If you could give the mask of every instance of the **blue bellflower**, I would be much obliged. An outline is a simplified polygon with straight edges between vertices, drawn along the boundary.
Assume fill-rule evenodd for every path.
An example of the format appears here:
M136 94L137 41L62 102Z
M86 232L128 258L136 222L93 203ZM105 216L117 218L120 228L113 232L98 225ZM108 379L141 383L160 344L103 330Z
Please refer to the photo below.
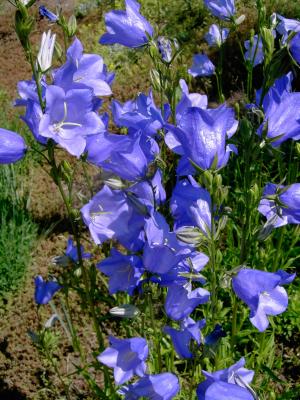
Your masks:
M35 302L39 305L44 305L48 303L52 298L54 295L61 287L57 282L53 281L44 281L42 277L38 275L35 279Z
M141 212L122 190L112 190L105 185L81 210L82 215L85 223L89 229L92 237L96 244L100 244L109 239L116 239L124 246L130 250L137 251L143 247L144 241L143 231L144 223L144 216Z
M131 295L137 287L141 279L144 270L141 258L137 256L133 255L125 255L121 253L117 250L113 248L111 251L110 256L105 259L98 264L97 263L97 268L104 274L109 277L109 293L112 294L116 293L119 291L124 291Z
M244 45L246 49L245 55L245 59L249 61L254 67L262 63L264 59L264 54L263 43L261 37L258 41L258 35L254 35L252 43L249 39L244 42Z
M192 285L188 283L184 285L176 285L176 284L169 286L165 304L165 308L167 316L172 319L177 321L185 318L191 314L198 305L206 303L209 299L210 295L208 291L202 288L197 288L192 291Z
M90 89L77 89L66 92L61 88L55 85L47 86L46 93L46 107L45 112L41 119L39 126L39 135L52 139L71 154L78 157L84 152L86 145L86 139L87 135L95 134L105 130L105 127L100 117L93 111L92 92Z
M212 168L219 169L226 165L231 151L237 152L235 145L226 145L226 139L231 137L236 132L238 124L234 117L234 110L223 105L215 109L203 109L194 107L188 108L180 120L178 127L168 124L166 126L168 132L166 138L166 142L169 148L179 155L183 156L183 161L191 160L202 169L205 170ZM179 173L185 175L193 173L193 169L186 168Z
M126 11L120 10L112 11L106 14L105 15L105 22L107 31L100 39L100 44L109 45L118 43L124 46L133 48L142 46L148 44L148 36L153 36L153 29L149 22L139 13L140 7L139 3L134 0L125 0L126 7Z
M92 89L95 96L108 96L112 94L112 91L110 86L114 78L114 74L108 72L101 56L94 54L83 54L83 47L80 41L76 37L72 44L68 49L66 55L67 59L66 63L54 71L53 76L54 84L61 87L66 91L73 89L88 88Z
M226 40L229 34L230 30L227 28L223 28L221 29L218 25L214 24L212 24L209 29L208 33L205 35L205 39L207 42L209 46L214 46L221 47L221 46Z
M193 62L192 66L189 70L188 68L188 73L194 77L202 77L209 76L213 75L215 71L215 67L214 65L205 54L201 54L194 55L193 58Z
M235 8L235 4L234 0L204 0L205 5L213 15L222 20L230 20L234 15L236 11Z
M265 187L263 193L263 197L260 202L258 209L260 213L264 215L272 224L275 227L280 227L289 224L300 224L300 183L296 183L286 187L269 183Z
M73 242L72 238L69 238L67 244L66 253L65 251L66 256L74 262L77 263L79 260L78 251L76 243ZM87 259L91 258L91 254L89 253L85 253L84 250L83 246L81 244L81 255L82 259Z
M286 309L288 305L288 296L286 290L281 285L290 283L295 278L295 274L289 274L281 270L275 273L245 268L240 271L233 279L232 282L234 291L239 298L247 304L250 309L250 322L261 332L265 331L269 324L268 315L277 315L283 313Z
M0 164L9 164L14 163L22 159L26 153L27 147L23 138L18 134L12 131L0 128Z
M237 363L228 368L210 373L205 371L202 371L207 380L200 383L197 388L197 395L199 400L208 400L206 399L214 400L218 399L242 400L252 400L254 399L248 390L244 389L252 382L254 375L254 371L244 368L245 363L245 359L241 358ZM217 391L219 387L220 392Z
M300 22L299 20L289 19L282 16L278 14L276 14L277 19L280 21L277 26L276 29L279 34L282 35L282 39L283 43L285 43L289 36L290 32L300 32Z
M206 323L204 319L200 321L195 322L192 318L188 317L181 321L181 329L179 330L173 328L168 326L165 327L164 330L165 333L171 336L174 348L176 352L180 358L192 358L193 355L190 349L190 344L193 339L199 346L201 342L201 329L203 329Z
M109 367L114 369L114 378L117 385L120 385L131 379L135 375L142 377L146 371L146 365L145 361L148 356L148 347L147 342L145 339L137 337L128 339L120 339L109 336L110 346L97 357L98 361Z
M296 60L299 65L300 63L300 32L298 32L291 40L289 45L290 51L294 59Z
M180 388L178 378L174 374L170 373L163 373L155 375L148 375L142 378L135 383L127 386L120 389L119 393L125 396L125 400L138 400L142 398L145 398L153 400L170 400L174 398L179 391Z
M57 15L52 12L43 5L42 4L39 8L39 12L41 16L46 18L51 22L57 22L59 18L58 17Z

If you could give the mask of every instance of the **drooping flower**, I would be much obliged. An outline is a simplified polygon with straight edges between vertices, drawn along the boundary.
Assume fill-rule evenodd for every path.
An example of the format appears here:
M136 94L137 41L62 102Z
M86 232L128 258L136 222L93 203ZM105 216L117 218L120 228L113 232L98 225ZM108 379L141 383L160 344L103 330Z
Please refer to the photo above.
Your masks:
M258 35L254 35L253 40L246 40L244 43L246 50L245 55L245 59L249 61L254 67L262 63L264 59L264 54L263 43L261 37L258 41Z
M232 280L234 290L237 296L247 304L250 309L250 322L261 332L265 331L269 324L268 315L277 315L283 313L286 309L288 305L288 296L285 289L281 285L290 283L295 278L295 274L289 274L281 270L274 273L245 268L241 270Z
M52 64L52 60L54 49L56 37L56 34L52 34L50 30L46 34L45 32L43 33L40 47L39 52L37 58L37 62L39 70L43 73L47 71L51 68Z
M206 380L200 383L197 388L197 395L199 400L227 399L234 400L253 400L253 398L250 394L245 388L250 384L254 376L254 371L244 368L245 363L245 359L241 358L237 363L228 368L210 373L202 370L204 376L206 377ZM218 393L215 389L220 387L221 391ZM219 393L216 397L212 397L213 395ZM222 385L216 385L217 383ZM246 394L250 395L250 397Z
M276 29L279 34L283 36L283 42L285 43L288 37L290 32L299 32L300 30L300 22L299 20L289 19L277 14L277 17L280 21L277 26Z
M112 103L112 110L114 121L119 127L126 127L130 129L130 131L136 131L141 130L145 136L154 136L163 126L165 122L162 116L161 111L155 104L152 91L150 91L148 96L142 93L138 95L136 99L128 101L122 105L118 101L114 100ZM168 117L168 112L165 118L166 120Z
M204 36L209 46L215 46L220 47L226 40L228 36L230 31L228 28L224 28L220 29L219 25L213 24L212 24L209 29L208 33Z
M258 208L259 212L262 214L272 223L273 227L280 227L289 224L300 224L300 183L296 183L285 187L281 185L277 185L269 183L264 187L263 195Z
M211 199L207 190L200 187L196 181L191 177L181 180L179 180L174 188L170 202L170 207L172 215L174 219L174 227L176 230L186 226L195 226L201 229L202 232L206 235L211 231Z
M134 181L145 177L148 171L148 166L154 159L159 150L158 146L154 139L144 136L140 130L135 133L130 135L119 135L111 134L106 132L89 138L86 150L88 153L88 160L96 165L101 166L104 170L111 171L125 180Z
M14 163L18 161L23 158L26 153L27 147L24 140L20 135L15 132L1 128L0 129L0 164L9 164Z
M79 261L79 258L78 251L76 243L73 242L72 238L69 238L67 244L66 252L65 253L67 257L71 259L75 263ZM81 251L80 249L82 259L87 259L91 258L91 254L89 253L85 253L82 245L80 247Z
M125 291L131 296L138 285L144 270L141 258L139 256L131 255L125 255L113 248L111 251L110 256L97 264L97 268L107 276L109 277L109 291L111 295L119 291Z
M226 146L226 139L231 137L237 130L238 123L235 119L233 109L229 108L224 104L215 109L203 109L194 107L188 108L180 120L178 127L168 124L166 126L167 131L166 142L169 148L182 156L182 160L187 162L190 160L197 164L201 169L206 170L211 168L220 169L226 165L231 151L237 152L236 146L230 144ZM180 174L186 175L195 173L193 169L185 168Z
M222 20L230 20L234 15L236 11L235 8L235 4L234 0L204 0L205 5L213 15L221 19Z
M293 57L297 62L299 65L300 63L300 28L299 26L299 31L291 40L289 45L290 51ZM299 23L300 25L300 22Z
M53 77L54 84L61 87L66 91L72 89L88 87L88 88L92 89L95 96L108 96L112 94L112 91L110 85L114 78L114 74L108 72L101 56L96 54L83 54L83 47L80 41L76 37L72 44L68 49L66 54L67 60L65 64L58 69L54 70Z
M213 75L215 71L215 67L214 65L205 54L201 54L194 55L193 58L193 63L192 68L188 69L188 73L194 77L200 76L200 77Z
M198 305L206 303L209 299L210 295L208 291L202 288L197 288L192 291L192 286L189 282L184 285L176 285L176 284L169 286L165 304L166 313L168 317L176 321L181 320L189 316Z
M42 4L39 8L39 12L41 16L46 18L51 22L57 22L58 20L58 16L52 12L43 5Z
M35 279L35 302L40 305L42 305L46 304L51 300L54 295L61 287L57 282L53 281L44 281L42 277L43 276L37 276Z
M200 321L195 322L192 318L188 317L181 321L181 329L179 330L173 328L168 326L164 327L164 332L169 335L170 335L173 343L174 348L180 358L192 358L193 354L190 349L191 340L194 340L199 346L201 342L201 329L205 327L206 322L204 319Z
M145 215L141 214L141 209L137 208L124 191L118 190L111 190L106 184L81 210L84 221L90 231L92 237L96 244L100 244L109 239L116 239L123 245L130 250L137 251L141 249L144 243L144 236L142 230L144 226L144 221Z
M148 346L146 340L138 337L127 339L120 339L110 336L109 338L110 346L97 357L98 361L111 368L114 368L114 377L116 384L120 385L131 379L135 374L141 377L144 376L147 368L145 362L148 356Z
M138 400L142 398L145 398L153 400L170 400L174 398L179 391L180 388L178 378L174 374L170 373L162 373L155 375L148 375L133 384L123 387L119 391L119 393L125 396L125 400Z
M218 324L217 324L211 333L210 333L205 337L204 341L205 345L212 346L216 345L216 344L219 340L221 338L226 336L226 334L222 328L222 326Z
M126 7L126 11L120 10L112 11L106 14L105 15L105 22L107 31L100 39L100 44L109 45L117 43L127 47L139 47L148 43L148 36L153 36L153 29L149 22L139 13L140 5L136 0L125 0Z
M273 147L278 147L283 142L289 139L298 140L300 137L300 93L292 92L291 94L291 86L292 74L290 73L275 81L274 85L269 90L263 100L263 107L265 115L264 121L257 131L258 135L260 136L264 133L266 140L270 142ZM260 90L258 94L260 98Z
M39 125L39 134L44 137L53 139L58 144L69 152L69 153L78 157L84 152L86 145L86 137L100 132L106 129L100 117L93 111L92 92L90 89L77 89L66 92L60 87L53 85L49 85L46 90L46 108Z
M170 229L164 217L159 212L155 212L146 220L145 225L146 242L144 247L143 256L143 261L145 269L153 273L162 274L166 273L174 267L181 261L186 258L191 251L188 247L182 244L178 241L174 232L170 232Z

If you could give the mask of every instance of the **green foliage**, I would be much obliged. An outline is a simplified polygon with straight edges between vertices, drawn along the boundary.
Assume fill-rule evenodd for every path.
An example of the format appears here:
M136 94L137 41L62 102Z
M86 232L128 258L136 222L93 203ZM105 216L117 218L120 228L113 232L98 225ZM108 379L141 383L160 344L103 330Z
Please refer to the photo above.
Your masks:
M0 270L0 297L12 293L17 289L24 278L30 261L32 248L37 236L37 226L32 220L28 212L29 199L30 199L26 183L26 175L28 175L31 163L30 159L26 159L14 165L0 165ZM26 135L24 128L21 129L20 122L17 116L8 116L8 108L10 105L4 92L0 92L0 105L1 109L0 120L0 126Z

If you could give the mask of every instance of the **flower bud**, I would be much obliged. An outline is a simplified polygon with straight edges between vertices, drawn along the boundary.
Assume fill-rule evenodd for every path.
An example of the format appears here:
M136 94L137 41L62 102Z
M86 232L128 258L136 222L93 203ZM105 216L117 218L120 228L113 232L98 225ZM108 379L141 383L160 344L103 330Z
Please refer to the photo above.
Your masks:
M77 21L75 16L73 15L69 18L67 26L68 36L71 37L75 35L77 30Z
M247 17L243 14L236 19L235 20L235 24L238 25L242 24L246 18Z
M129 304L123 304L125 305L118 306L111 309L109 311L110 314L116 317L123 318L135 318L139 313L140 312L138 308L133 305Z
M177 231L176 234L177 239L185 243L189 244L198 245L203 241L204 237L204 236L201 231L197 228L186 226Z
M43 73L50 69L52 64L52 60L54 48L55 44L56 34L52 35L50 30L49 30L46 35L45 31L42 36L41 44L37 59L38 68L39 68L42 73Z
M14 163L19 160L23 158L25 154L27 148L24 139L18 134L12 131L0 128L0 164L7 164Z

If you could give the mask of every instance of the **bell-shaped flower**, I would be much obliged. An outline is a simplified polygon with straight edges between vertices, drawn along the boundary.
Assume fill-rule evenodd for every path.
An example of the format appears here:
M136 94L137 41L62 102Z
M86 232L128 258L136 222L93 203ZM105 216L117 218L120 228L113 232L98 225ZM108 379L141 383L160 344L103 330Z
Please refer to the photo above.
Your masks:
M14 163L18 161L23 158L26 152L27 148L26 144L22 136L12 131L0 128L0 164L9 164Z
M190 160L204 170L212 168L219 169L225 166L229 159L230 151L238 152L234 145L226 145L226 139L231 137L236 131L238 126L238 122L234 117L234 111L225 105L223 105L215 109L203 109L194 107L188 108L180 120L178 127L168 124L166 126L168 133L166 139L167 146L176 153L182 156L183 161ZM184 170L185 175L193 172Z
M211 197L207 190L200 187L196 181L191 176L189 177L178 181L173 191L170 203L171 212L174 219L174 228L177 230L182 227L189 226L195 226L201 229L205 236L211 231Z
M229 34L230 30L227 28L223 28L221 29L218 25L214 24L212 24L209 29L208 33L205 35L205 39L207 42L209 46L214 46L221 47L222 45L226 40Z
M72 238L69 238L67 243L67 247L65 252L66 256L74 262L77 263L79 260L78 249L76 243L73 242ZM91 258L91 254L90 253L86 253L85 254L84 249L82 245L80 246L81 258L83 259L87 259Z
M146 218L145 227L146 240L143 254L143 261L145 269L153 273L161 274L165 274L174 267L181 261L186 258L191 251L187 246L182 244L178 241L174 232L170 232L170 228L165 219L159 212L154 212L147 220Z
M151 180L143 181L138 182L129 187L126 191L130 192L135 194L141 202L151 209L155 208L155 206L160 205L165 202L166 198L166 193L162 183L162 172L159 168L154 175Z
M159 148L154 139L144 136L141 131L135 133L130 135L117 135L105 133L89 138L86 150L88 153L88 160L107 171L111 171L123 179L130 181L134 181L145 177L148 171L148 166L159 152Z
M110 257L108 257L99 263L97 264L97 268L103 273L109 277L109 291L111 295L120 291L124 291L131 295L137 287L141 279L144 270L141 258L139 256L131 255L125 255L121 253L117 250L113 248L110 253Z
M77 89L66 92L61 88L55 85L47 86L46 93L46 107L45 112L39 124L39 134L44 137L53 139L58 144L69 152L69 153L78 157L84 152L86 145L86 137L100 132L105 130L104 124L100 117L93 111L93 98L91 89Z
M112 103L112 110L114 121L118 127L126 127L133 131L141 130L145 136L153 136L163 127L165 122L160 109L156 107L154 100L152 91L150 91L148 96L142 93L138 95L136 99L128 101L122 105L122 104L115 100ZM167 120L168 115L166 115Z
M148 37L153 35L153 29L149 22L140 14L140 4L134 0L125 0L126 7L126 11L120 10L112 11L106 14L105 15L105 22L107 31L100 39L100 44L109 45L117 43L127 47L133 48L142 46L147 44L149 40Z
M218 381L211 384L205 393L205 397L198 397L199 400L238 400L254 400L258 398L252 395L253 392L247 389L234 384L232 384L220 381Z
M216 371L211 373L202 370L204 376L206 377L206 380L200 383L197 388L197 395L199 400L214 399L212 396L212 393L216 393L214 384L219 383L224 383L225 385L221 385L220 397L217 396L215 399L242 400L249 400L254 398L252 397L236 397L243 393L250 393L246 389L252 381L254 376L254 371L244 368L245 364L245 359L241 358L237 363L226 369ZM230 397L225 397L224 393L228 395ZM238 390L242 388L245 390ZM232 392L229 392L231 388Z
M236 11L235 8L235 1L233 0L204 0L205 5L213 15L222 20L228 20L232 19Z
M294 59L295 60L296 60L299 65L300 63L300 30L291 40L289 45L290 51Z
M246 268L241 270L233 279L232 282L234 291L239 298L247 304L250 309L250 322L261 332L265 331L269 324L268 315L274 316L283 313L286 309L288 305L288 296L286 290L281 285L290 283L295 278L295 274L289 274L281 270L274 273L251 269Z
M52 60L54 49L56 37L56 34L52 34L50 30L46 34L45 32L43 33L39 52L37 58L37 62L39 70L43 73L47 71L51 68L52 64Z
M138 208L126 193L120 190L112 190L106 184L81 210L82 215L85 223L89 229L92 237L96 244L100 244L109 239L116 239L124 246L130 250L137 251L141 249L144 243L143 228L145 215L142 214L142 210Z
M207 108L208 100L206 95L204 95L197 93L189 93L189 89L185 81L186 80L181 79L179 83L181 88L182 94L181 98L176 107L176 121L178 125L182 116L187 110L188 108L193 107L197 107L205 109ZM167 136L168 138L168 133ZM171 137L170 140L172 139Z
M199 346L201 342L201 329L203 329L206 323L204 319L200 321L195 322L192 318L188 317L181 321L181 329L179 330L173 328L168 326L165 327L164 330L165 333L171 336L174 348L176 352L180 358L192 358L193 354L190 349L191 340L194 340Z
M252 40L247 40L243 43L246 49L246 51L244 55L246 60L248 60L254 67L262 63L264 59L264 52L262 38L258 39L258 35L254 35Z
M94 96L108 96L112 94L110 85L114 78L114 73L107 73L107 68L103 61L102 57L96 54L83 54L83 47L80 41L76 37L72 44L68 49L66 54L67 60L63 66L53 72L53 78L54 84L61 87L66 91L77 88L87 87L93 90Z
M155 375L148 375L142 378L138 381L133 384L121 388L118 393L125 396L125 400L138 400L142 398L154 400L171 400L176 396L180 389L178 378L173 374L168 372Z
M281 185L277 185L269 183L264 187L263 195L258 208L259 212L265 216L268 222L272 223L272 227L279 227L288 224L300 224L300 183L296 183L285 187Z
M289 74L278 79L270 89L263 99L263 108L265 116L264 122L259 128L257 132L259 136L264 135L264 140L269 141L273 147L278 147L283 142L289 139L299 140L300 136L300 93L295 92L291 93L291 85L292 75Z
M210 76L214 74L215 72L215 67L214 65L205 54L203 54L199 53L199 54L193 56L193 63L192 68L188 69L188 73L194 77L200 76L198 77Z
M202 288L197 288L192 291L192 286L189 282L184 285L178 285L174 284L169 287L165 303L165 310L168 317L176 321L181 320L189 316L194 310L198 305L206 303L209 299L210 295L208 291Z
M35 279L35 301L38 305L42 305L46 304L51 300L54 295L61 287L57 282L53 281L44 281L42 277L38 275Z
M135 375L144 376L147 368L145 362L148 356L148 347L147 342L145 339L137 337L128 339L120 339L109 336L110 346L97 357L98 361L109 367L114 369L114 378L117 385L121 385L131 379Z
M283 43L285 43L289 36L290 32L300 32L300 22L299 20L289 19L282 16L278 14L276 14L278 20L280 21L277 25L276 29L279 34L282 35L282 39Z
M48 9L43 5L42 4L39 8L39 14L43 17L47 18L50 22L57 22L59 18L58 15L55 14Z

